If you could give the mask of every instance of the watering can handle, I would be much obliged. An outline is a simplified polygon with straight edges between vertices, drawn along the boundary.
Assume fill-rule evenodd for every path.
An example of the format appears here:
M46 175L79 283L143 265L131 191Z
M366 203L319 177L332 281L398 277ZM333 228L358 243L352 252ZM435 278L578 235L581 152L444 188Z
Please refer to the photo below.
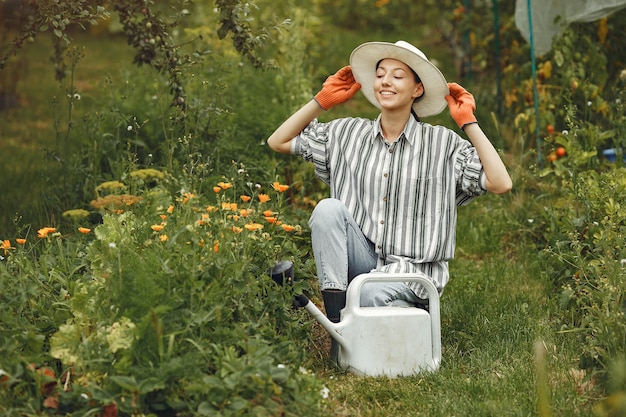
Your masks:
M433 359L435 363L435 367L438 367L441 359L441 341L440 314L439 293L431 279L424 275L411 273L390 273L374 272L362 274L354 278L348 287L346 297L346 310L355 310L360 308L360 299L361 287L367 282L416 282L422 285L426 290L428 295L429 305L428 309L431 320L431 332L433 347Z

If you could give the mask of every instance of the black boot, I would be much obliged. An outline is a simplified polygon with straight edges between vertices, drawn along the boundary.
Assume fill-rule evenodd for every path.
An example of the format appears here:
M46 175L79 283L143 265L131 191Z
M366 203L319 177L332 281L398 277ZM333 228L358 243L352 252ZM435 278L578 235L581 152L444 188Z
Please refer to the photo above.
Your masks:
M345 307L346 301L346 291L334 290L322 291L322 295L326 314L329 320L334 323L338 323L340 320L340 311ZM331 362L338 364L339 349L339 345L334 338L331 337L331 343L330 358Z

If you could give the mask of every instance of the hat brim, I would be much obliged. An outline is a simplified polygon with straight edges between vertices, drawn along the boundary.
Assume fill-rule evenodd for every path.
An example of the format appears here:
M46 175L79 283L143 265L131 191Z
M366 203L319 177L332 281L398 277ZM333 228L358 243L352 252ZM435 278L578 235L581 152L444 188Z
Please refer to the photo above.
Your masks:
M356 81L361 84L361 91L372 104L380 109L380 104L376 98L374 88L374 82L376 75L376 65L380 60L389 58L398 60L404 63L414 70L424 85L424 95L413 104L413 109L418 116L426 117L438 114L448 105L444 97L449 94L448 86L445 78L436 66L426 59L408 48L400 45L404 44L414 48L409 44L401 41L395 44L386 42L370 42L362 44L353 50L350 57L350 65Z

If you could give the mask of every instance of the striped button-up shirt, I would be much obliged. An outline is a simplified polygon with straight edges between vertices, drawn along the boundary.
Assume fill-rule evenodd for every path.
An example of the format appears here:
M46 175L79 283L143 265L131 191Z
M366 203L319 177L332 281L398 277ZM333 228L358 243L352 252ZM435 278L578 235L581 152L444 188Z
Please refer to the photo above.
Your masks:
M314 120L292 141L291 152L314 164L316 175L330 186L330 195L344 203L367 238L375 244L378 261L376 270L392 273L403 272L420 272L430 277L441 294L449 279L448 262L454 255L457 217L456 206L468 204L475 197L485 193L483 168L475 148L470 143L448 128L419 122L411 116L398 140L390 143L384 140L379 117L376 121L360 118L340 118L324 124ZM410 283L419 298L427 298L425 289L418 284Z

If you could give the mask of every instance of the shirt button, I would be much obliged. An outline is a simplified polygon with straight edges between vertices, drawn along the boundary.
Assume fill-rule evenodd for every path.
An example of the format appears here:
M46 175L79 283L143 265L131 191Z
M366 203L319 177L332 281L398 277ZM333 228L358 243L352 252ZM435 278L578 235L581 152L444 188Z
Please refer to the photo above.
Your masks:
M383 175L386 179L388 177L388 173L384 173Z
M388 201L388 197L386 195L384 198L383 196L383 201L386 202Z
M380 224L384 224L384 220L382 220L381 219Z
M390 148L389 151L389 153L393 153L393 149Z

